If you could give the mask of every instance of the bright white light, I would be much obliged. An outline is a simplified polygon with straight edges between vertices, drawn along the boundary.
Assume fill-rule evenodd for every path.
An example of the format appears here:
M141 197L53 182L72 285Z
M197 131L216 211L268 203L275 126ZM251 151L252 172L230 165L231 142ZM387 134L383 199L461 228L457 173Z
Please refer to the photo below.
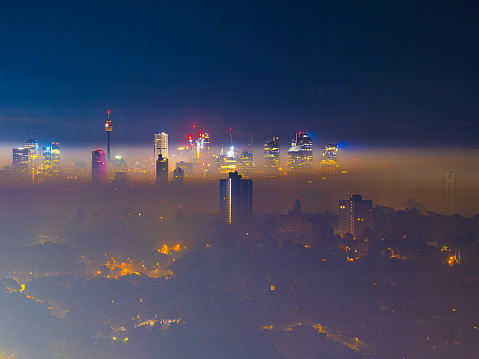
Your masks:
M234 146L231 146L230 150L227 152L226 156L229 157L234 157L234 154L235 150Z

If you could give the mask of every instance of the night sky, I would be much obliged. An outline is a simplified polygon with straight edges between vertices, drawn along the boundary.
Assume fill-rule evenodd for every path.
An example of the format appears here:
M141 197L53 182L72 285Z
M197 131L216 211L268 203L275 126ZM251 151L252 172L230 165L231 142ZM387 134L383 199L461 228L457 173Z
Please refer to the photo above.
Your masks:
M0 141L20 143L32 134L40 141L58 140L63 143L88 144L104 140L103 126L107 109L112 111L115 141L127 144L151 144L153 132L168 131L172 142L181 142L193 123L223 142L229 126L239 138L252 130L258 143L278 133L286 142L299 130L311 131L317 143L346 142L370 145L469 147L476 146L479 113L478 30L478 10L471 2L419 1L138 1L10 1L2 3L0 14Z

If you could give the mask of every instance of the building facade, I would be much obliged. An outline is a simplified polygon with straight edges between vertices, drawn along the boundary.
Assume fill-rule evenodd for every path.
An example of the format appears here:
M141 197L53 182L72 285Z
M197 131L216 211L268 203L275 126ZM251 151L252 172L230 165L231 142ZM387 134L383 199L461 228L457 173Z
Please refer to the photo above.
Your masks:
M252 218L253 198L253 181L250 179L244 179L236 171L229 173L229 179L220 179L220 212L221 218L230 224L240 224L249 222Z
M334 173L336 170L338 166L337 159L338 161L338 145L336 144L329 144L322 148L322 153L320 161L320 168L321 170L326 172L327 173Z
M288 173L293 174L311 173L313 168L313 146L311 137L306 133L300 132L296 134L295 140L292 141L292 144L288 152Z
M275 136L270 140L266 141L264 145L264 171L268 174L273 174L273 175L278 173L280 168L280 144L279 137Z
M350 195L350 200L339 200L339 214L338 233L342 236L349 233L355 238L364 233L365 230L372 227L372 212L373 200L363 200L362 195L356 194Z
M29 173L28 172L29 166L29 150L26 148L13 148L12 150L13 154L12 163L12 168L13 172L20 175Z
M158 160L158 156L161 154L163 158L169 159L168 152L168 134L167 134L163 132L162 133L154 134L154 157L155 161Z
M92 184L107 184L107 162L106 153L100 149L92 151Z
M43 170L45 175L49 177L58 176L60 171L60 142L53 142L49 147L43 147L42 155L43 159Z
M166 185L168 185L168 158L162 156L162 154L159 154L156 163L156 184L158 187Z

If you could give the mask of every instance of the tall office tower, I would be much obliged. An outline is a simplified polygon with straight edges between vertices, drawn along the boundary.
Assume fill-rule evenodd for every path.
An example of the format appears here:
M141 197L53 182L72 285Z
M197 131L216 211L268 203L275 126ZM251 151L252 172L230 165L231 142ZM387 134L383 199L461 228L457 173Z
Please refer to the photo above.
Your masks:
M167 134L163 132L162 133L154 134L154 159L157 160L159 155L161 154L163 158L169 159L168 152L168 134Z
M293 174L298 173L308 173L312 172L313 164L313 148L312 139L306 133L300 132L296 134L296 138L292 142L292 144L288 152L288 172Z
M92 152L92 184L107 184L107 166L106 153L99 149Z
M178 167L173 171L173 180L172 182L176 184L180 184L184 183L184 176L185 172L182 168Z
M204 133L204 145L207 155L210 151L210 142L209 133Z
M338 155L338 145L336 144L328 144L328 145L322 148L322 156L320 160L320 169L328 173L334 173L338 167L337 163Z
M46 174L51 175L52 171L52 164L51 151L51 147L43 147L43 170L44 170Z
M372 212L373 200L363 200L362 195L356 194L350 195L350 200L339 200L339 222L338 231L341 236L343 236L348 233L352 234L354 238L355 238L364 233L365 229L372 227Z
M26 148L13 148L12 170L17 174L24 174L28 173L29 161L29 150Z
M57 176L61 170L59 170L60 164L60 142L53 142L50 147L43 147L43 168L45 172L48 176Z
M162 154L159 154L156 163L156 185L159 186L163 186L168 184L168 158L162 156Z
M113 130L113 127L111 123L110 116L110 111L108 111L108 115L107 120L105 124L105 130L107 134L107 163L111 162L110 161L110 135Z
M251 221L252 216L253 196L253 181L250 179L244 179L236 171L229 173L229 179L220 179L220 210L221 218L230 224L239 224Z
M32 178L32 182L38 181L37 180L37 175L39 170L40 164L40 151L39 146L36 140L35 140L31 138L29 140L25 141L24 146L24 148L28 149L28 163L29 161L28 170L29 174Z
M51 161L52 171L54 175L58 175L60 171L60 142L52 142L51 149Z
M441 210L443 214L448 215L455 214L455 173L451 171L447 171L446 173L441 174L441 201L442 206Z
M266 173L275 175L279 172L280 164L280 144L279 137L275 136L270 140L266 141L264 145L264 168Z

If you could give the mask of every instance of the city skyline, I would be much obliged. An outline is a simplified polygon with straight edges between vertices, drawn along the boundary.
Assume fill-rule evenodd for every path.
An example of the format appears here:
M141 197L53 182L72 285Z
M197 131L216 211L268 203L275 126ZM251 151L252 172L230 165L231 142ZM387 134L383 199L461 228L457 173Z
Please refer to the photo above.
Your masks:
M3 1L0 14L0 319L0 359L130 358L155 359L407 359L475 358L479 354L479 312L476 303L479 293L479 134L478 6L470 2L299 1L204 1L106 0L36 1Z
M354 2L288 4L265 1L240 7L214 1L203 5L187 2L182 6L151 3L132 12L124 1L114 5L104 2L89 5L75 1L59 7L56 1L42 6L30 0L21 7L13 2L7 5L2 23L10 35L0 39L6 55L1 59L0 118L4 129L0 141L9 140L23 131L20 142L32 128L37 140L68 142L98 141L103 136L92 131L103 118L104 109L111 109L115 115L115 139L132 144L142 143L159 130L172 133L172 124L180 124L185 128L201 121L218 138L222 130L239 124L261 136L279 135L283 139L290 132L288 123L296 123L293 133L305 127L328 143L351 142L403 146L454 146L477 147L473 134L478 132L476 121L478 111L476 98L478 77L474 61L478 50L469 44L474 43L474 12L463 2L448 6L438 6L427 0L412 10L403 3L360 5ZM103 16L116 29L103 27ZM278 133L270 134L267 129L274 124ZM51 20L43 24L41 14ZM139 122L145 131L136 131ZM92 25L84 28L85 20Z

